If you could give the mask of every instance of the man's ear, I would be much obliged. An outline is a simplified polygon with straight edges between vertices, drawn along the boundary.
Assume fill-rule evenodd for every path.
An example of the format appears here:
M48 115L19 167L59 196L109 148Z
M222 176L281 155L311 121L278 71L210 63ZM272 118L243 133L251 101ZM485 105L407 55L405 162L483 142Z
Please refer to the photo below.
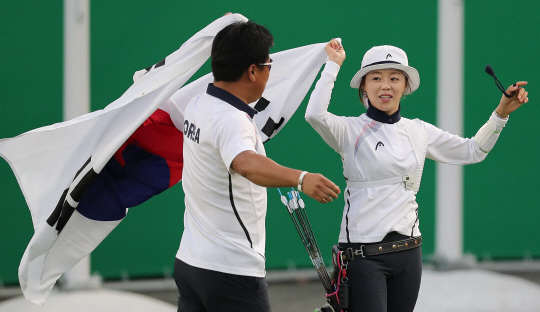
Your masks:
M256 80L256 66L255 64L251 64L247 71L249 80L252 82L255 82Z

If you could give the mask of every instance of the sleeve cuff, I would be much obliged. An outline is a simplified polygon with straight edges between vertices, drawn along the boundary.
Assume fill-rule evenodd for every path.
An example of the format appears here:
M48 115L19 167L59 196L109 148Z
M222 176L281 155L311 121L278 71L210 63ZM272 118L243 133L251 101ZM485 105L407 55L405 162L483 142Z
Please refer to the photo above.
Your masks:
M329 59L326 63L324 70L324 72L334 77L334 81L336 79L340 69L340 66L336 63L330 60Z
M257 154L258 154L256 150L252 148L240 148L230 153L230 156L222 158L226 166L228 171L231 172L231 169L232 163L237 156L241 153L245 152L246 151L252 151Z
M509 118L502 118L497 115L495 111L494 110L489 119L490 122L492 122L498 126L496 127L501 127L501 128L505 126Z

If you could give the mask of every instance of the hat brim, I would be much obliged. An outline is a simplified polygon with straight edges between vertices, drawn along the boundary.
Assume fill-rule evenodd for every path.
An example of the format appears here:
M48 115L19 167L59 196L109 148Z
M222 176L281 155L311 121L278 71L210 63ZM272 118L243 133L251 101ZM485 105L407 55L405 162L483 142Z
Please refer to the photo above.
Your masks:
M352 79L350 85L353 88L359 89L362 78L368 73L375 70L384 69L397 69L405 72L408 76L409 87L404 94L405 95L410 94L417 90L420 84L420 79L418 71L413 67L396 64L389 63L387 64L381 64L370 66L364 68L359 70Z

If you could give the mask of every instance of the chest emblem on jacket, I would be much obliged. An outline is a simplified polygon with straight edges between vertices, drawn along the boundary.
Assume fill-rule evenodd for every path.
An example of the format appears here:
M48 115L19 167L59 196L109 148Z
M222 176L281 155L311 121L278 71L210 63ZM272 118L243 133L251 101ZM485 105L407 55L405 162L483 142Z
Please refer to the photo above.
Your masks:
M372 134L376 132L381 126L383 124L378 122L374 120L373 121L364 125L362 130L360 134L356 140L354 153L355 157L357 153L359 148L364 140Z
M377 150L379 146L384 146L383 142L380 141L376 144L375 151Z

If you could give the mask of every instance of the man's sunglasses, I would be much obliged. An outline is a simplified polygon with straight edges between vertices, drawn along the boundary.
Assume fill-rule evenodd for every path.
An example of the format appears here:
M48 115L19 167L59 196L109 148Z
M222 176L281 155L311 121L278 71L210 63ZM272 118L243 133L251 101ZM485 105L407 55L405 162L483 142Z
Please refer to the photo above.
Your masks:
M270 72L273 62L272 58L271 60L270 58L270 62L266 63L260 63L257 65L264 66L269 66L269 70Z

